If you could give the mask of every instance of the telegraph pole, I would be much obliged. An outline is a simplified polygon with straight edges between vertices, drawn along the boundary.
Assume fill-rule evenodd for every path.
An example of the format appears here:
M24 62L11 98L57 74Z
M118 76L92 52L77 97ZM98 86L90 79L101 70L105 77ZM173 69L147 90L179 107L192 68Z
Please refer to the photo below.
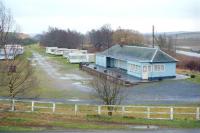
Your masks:
M154 24L152 27L152 39L153 49L154 47L154 37L155 39L154 32Z

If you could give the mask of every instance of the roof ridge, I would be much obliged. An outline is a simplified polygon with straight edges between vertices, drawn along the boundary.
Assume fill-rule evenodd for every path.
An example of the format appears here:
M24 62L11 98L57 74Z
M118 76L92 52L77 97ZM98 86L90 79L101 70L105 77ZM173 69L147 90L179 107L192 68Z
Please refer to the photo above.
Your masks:
M153 62L153 61L158 51L158 48L157 48L153 56L152 57L151 61L149 62Z
M175 61L179 61L173 57L165 52L161 50L159 51L166 55L175 60Z
M156 48L147 47L141 46L136 46L132 45L134 46L128 45L123 45L123 47L135 47L139 48L152 49L158 49ZM120 44L115 44L118 46L120 46ZM113 46L115 46L114 44Z

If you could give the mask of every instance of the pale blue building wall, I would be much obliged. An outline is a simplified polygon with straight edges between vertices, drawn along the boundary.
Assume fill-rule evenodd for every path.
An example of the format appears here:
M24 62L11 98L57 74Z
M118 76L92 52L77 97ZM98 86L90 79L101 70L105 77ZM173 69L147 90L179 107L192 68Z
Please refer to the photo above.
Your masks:
M124 61L120 60L121 62L120 66L118 62L118 59L111 58L112 60L111 66L114 67L121 68L127 70L127 74L131 75L138 78L142 79L143 67L143 66L148 65L146 66L151 66L151 71L148 71L148 78L151 79L155 79L161 77L175 77L176 75L176 62L168 63L146 63L140 62L128 61ZM108 67L107 66L106 56L98 55L96 57L96 64L104 67ZM154 70L154 64L164 64L164 71L162 71L158 72ZM131 70L131 64L133 64L139 66L139 69L136 71Z
M175 77L176 75L176 63L155 63L152 65L157 64L164 64L164 71L160 72L156 72L154 69L154 68L153 66L153 71L149 73L149 78L164 77Z
M106 67L107 66L106 61L106 56L98 55L96 55L96 64L101 66Z
M128 67L127 65L127 61L126 61L115 59L114 62L114 67L121 68L121 69L128 70L127 66Z
M175 77L176 75L176 62L171 62L173 63L168 62L170 63L141 63L142 68L141 66L142 69L144 67L142 66L148 65L146 66L151 66L151 71L148 71L148 77L149 79L153 79L161 77L165 78L164 77L168 78L166 77ZM154 69L154 65L155 65L157 64L163 64L164 66L164 71L155 71ZM142 78L142 73L143 71L141 68L141 76Z
M128 66L127 69L127 74L140 78L142 78L142 64L138 62L136 62L128 61L127 66ZM131 71L131 64L138 65L140 68L136 71L132 72L134 71Z

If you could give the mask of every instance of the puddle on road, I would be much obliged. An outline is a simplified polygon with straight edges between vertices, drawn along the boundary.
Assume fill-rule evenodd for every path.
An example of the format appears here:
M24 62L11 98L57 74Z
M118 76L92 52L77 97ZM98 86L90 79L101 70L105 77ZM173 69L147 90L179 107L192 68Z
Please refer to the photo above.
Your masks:
M159 129L159 126L149 125L133 125L135 126L131 125L128 125L128 128L133 129Z
M62 76L58 77L59 79L66 80L92 80L92 78L87 78L74 74L65 74L65 76Z
M82 101L79 99L69 99L66 101L75 102Z
M82 91L89 92L93 89L92 88L82 84L81 82L74 82L76 83L71 83L78 88L78 89Z
M85 82L89 80L92 80L92 78L84 77L76 74L64 73L60 73L58 70L57 66L56 66L53 64L49 62L48 61L46 58L39 54L35 53L33 53L33 59L47 74L52 78L58 80L72 80L70 81L76 80L72 84L74 87L75 88L81 91L83 91L87 92L91 91L91 88L83 84L83 82ZM82 82L75 82L78 81L77 80ZM65 86L65 85L66 84L62 85Z

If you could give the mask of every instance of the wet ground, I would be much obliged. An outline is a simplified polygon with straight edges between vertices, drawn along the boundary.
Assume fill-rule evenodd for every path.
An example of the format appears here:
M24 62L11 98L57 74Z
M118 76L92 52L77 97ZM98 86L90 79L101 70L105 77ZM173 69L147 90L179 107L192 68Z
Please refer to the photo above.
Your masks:
M143 83L132 87L126 88L123 89L125 94L125 99L123 100L123 104L199 104L200 102L200 84L189 82L191 81L183 80L163 80L163 81L152 83ZM92 88L87 85L88 82L91 81L92 77L86 73L84 72L77 71L71 72L65 71L60 72L59 69L60 66L54 62L50 62L46 56L43 56L37 53L33 53L33 60L35 60L36 66L41 68L45 73L48 77L52 78L54 80L49 81L49 85L50 84L54 86L54 88L59 89L72 91L76 90L83 94L88 94L88 95L92 92ZM41 98L40 100L56 101L62 102L87 104L85 103L92 104L97 104L100 102L93 99L88 98L84 99L79 97L80 96L77 96L66 99L67 98L55 98L46 99Z
M113 130L107 130L109 131L103 130L82 130L84 131L78 130L74 130L58 131L49 131L37 132L40 133L199 133L200 131L200 129L160 129L156 130L120 130L122 131L118 130L119 131ZM29 132L32 133L34 132Z
M200 102L200 84L193 83L189 81L185 80L163 80L163 81L152 83L148 83L135 86L127 89L128 94L125 102L128 104L199 104Z
M40 54L34 52L33 55L33 62L36 62L33 64L37 64L35 66L39 67L44 71L47 76L47 78L52 79L50 84L55 88L58 89L62 89L66 90L67 89L69 90L73 88L73 89L85 92L87 92L91 91L91 88L83 84L86 82L87 82L92 79L92 77L86 74L84 75L80 73L78 73L78 74L72 71L73 72L63 72L59 71L59 69L60 65L56 64L48 59L48 57L40 55Z

